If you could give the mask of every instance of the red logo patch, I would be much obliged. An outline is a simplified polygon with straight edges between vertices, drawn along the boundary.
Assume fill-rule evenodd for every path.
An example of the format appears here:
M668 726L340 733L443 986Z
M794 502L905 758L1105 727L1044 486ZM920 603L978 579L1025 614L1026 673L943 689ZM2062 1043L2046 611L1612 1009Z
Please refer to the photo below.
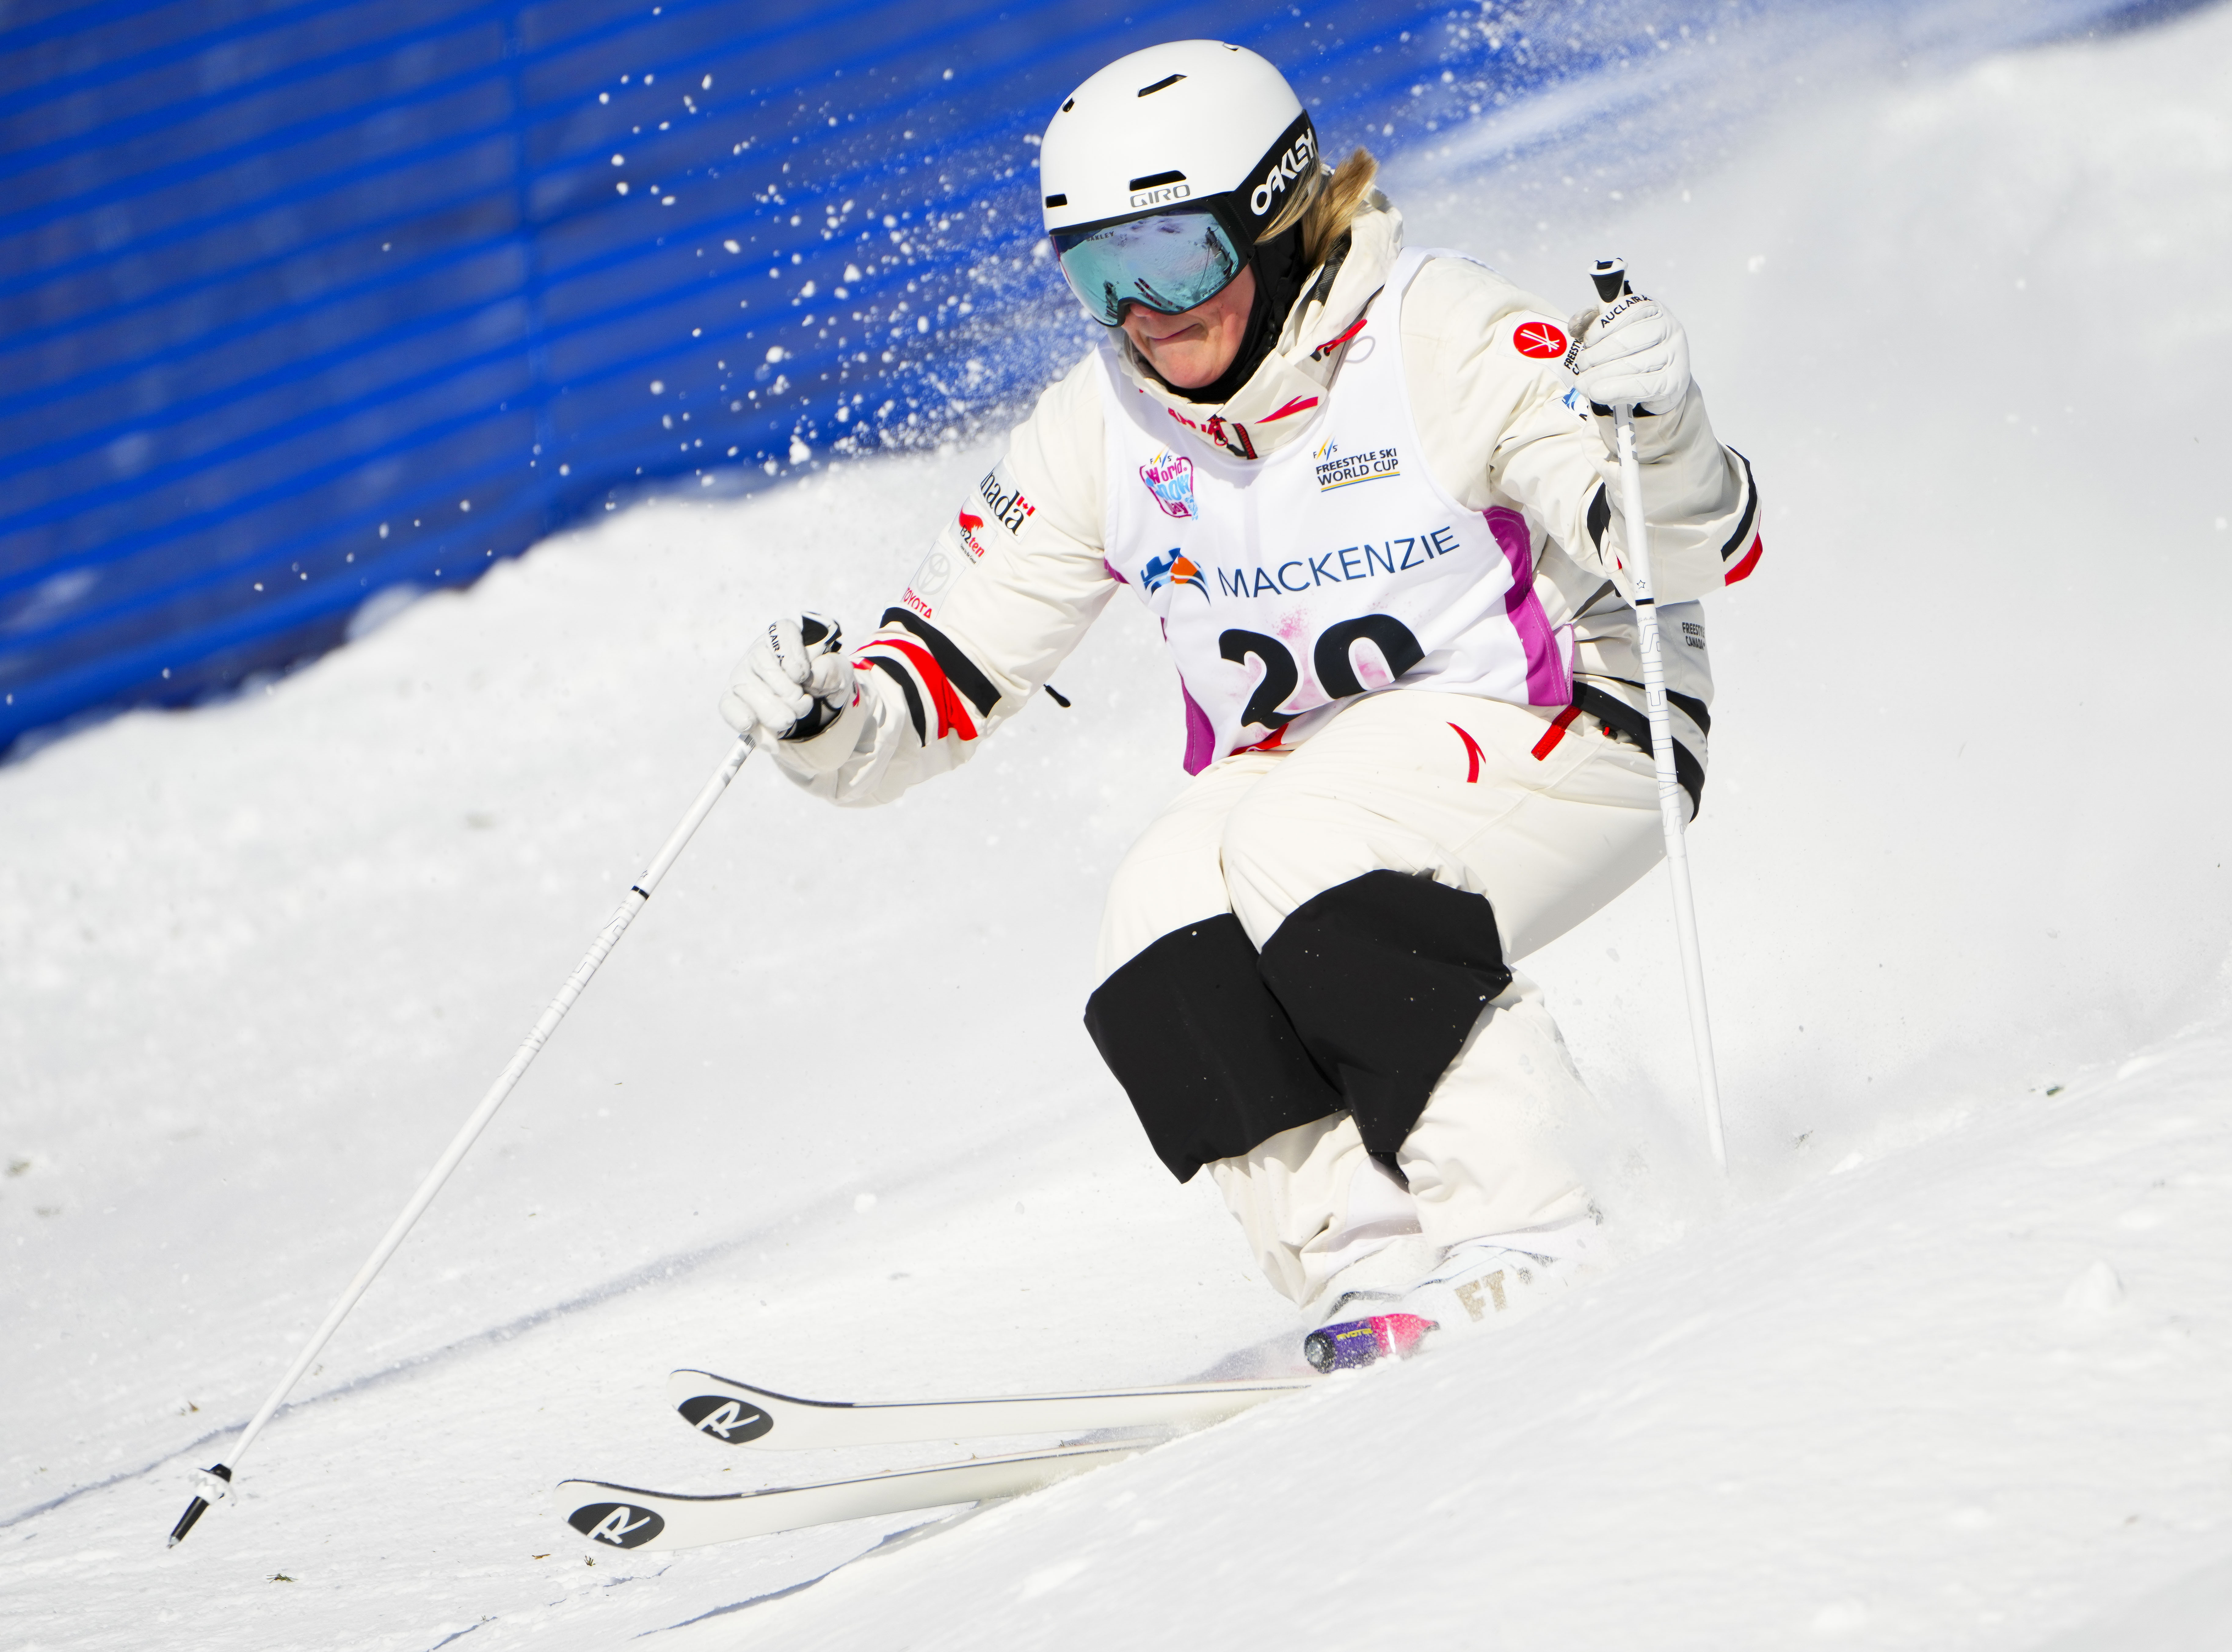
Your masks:
M1551 323L1541 321L1528 321L1515 328L1513 339L1515 348L1522 355L1532 359L1545 360L1563 357L1568 347L1568 339L1560 328Z

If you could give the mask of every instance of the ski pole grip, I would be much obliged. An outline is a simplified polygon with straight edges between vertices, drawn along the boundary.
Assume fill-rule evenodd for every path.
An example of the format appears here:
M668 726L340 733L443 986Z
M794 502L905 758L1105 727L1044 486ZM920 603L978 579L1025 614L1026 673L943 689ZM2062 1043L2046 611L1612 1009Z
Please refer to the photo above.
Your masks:
M1627 282L1625 261L1619 256L1597 260L1592 268L1591 277L1600 301L1608 305L1624 294L1632 291Z

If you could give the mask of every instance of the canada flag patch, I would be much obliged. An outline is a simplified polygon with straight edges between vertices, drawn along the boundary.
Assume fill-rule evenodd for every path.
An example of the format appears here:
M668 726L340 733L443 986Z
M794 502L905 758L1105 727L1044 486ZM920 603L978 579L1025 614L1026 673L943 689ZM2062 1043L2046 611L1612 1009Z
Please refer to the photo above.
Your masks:
M1568 348L1568 340L1564 332L1553 323L1537 321L1522 323L1515 331L1513 337L1514 347L1521 355L1532 359L1548 360L1562 357Z

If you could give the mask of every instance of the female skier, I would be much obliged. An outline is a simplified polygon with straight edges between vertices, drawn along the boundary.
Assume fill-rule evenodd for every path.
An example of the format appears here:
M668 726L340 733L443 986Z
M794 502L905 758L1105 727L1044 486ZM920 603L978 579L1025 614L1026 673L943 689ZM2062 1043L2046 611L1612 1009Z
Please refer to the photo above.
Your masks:
M1710 683L1697 596L1749 574L1761 553L1749 466L1716 441L1690 373L1684 330L1662 305L1631 295L1568 319L1463 255L1409 249L1366 151L1327 166L1308 113L1271 64L1239 47L1193 40L1128 55L1087 79L1050 120L1041 152L1044 221L1066 279L1106 334L1022 422L866 645L842 658L826 621L779 619L738 665L720 709L810 791L841 804L877 804L966 760L989 731L1030 701L1120 586L1158 619L1183 683L1189 785L1127 852L1108 895L1086 1024L1164 1163L1183 1182L1207 1165L1268 1279L1308 1316L1305 1351L1322 1370L1407 1351L1425 1331L1483 1325L1566 1283L1589 1245L1591 1165L1607 1137L1535 987L1510 968L1637 881L1663 852L1612 447L1611 404L1635 405L1680 773L1694 813L1703 780Z

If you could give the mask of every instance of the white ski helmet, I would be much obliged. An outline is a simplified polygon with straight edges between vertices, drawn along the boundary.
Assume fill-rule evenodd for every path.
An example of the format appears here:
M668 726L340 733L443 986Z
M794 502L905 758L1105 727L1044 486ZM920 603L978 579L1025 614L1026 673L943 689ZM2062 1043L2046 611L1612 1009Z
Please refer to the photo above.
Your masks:
M1268 61L1244 49L1213 41L1184 41L1157 46L1120 58L1088 78L1061 106L1044 133L1040 160L1045 224L1074 290L1104 325L1118 326L1126 302L1175 314L1207 301L1246 267L1259 238L1299 189L1308 189L1320 165L1314 126L1293 89Z

